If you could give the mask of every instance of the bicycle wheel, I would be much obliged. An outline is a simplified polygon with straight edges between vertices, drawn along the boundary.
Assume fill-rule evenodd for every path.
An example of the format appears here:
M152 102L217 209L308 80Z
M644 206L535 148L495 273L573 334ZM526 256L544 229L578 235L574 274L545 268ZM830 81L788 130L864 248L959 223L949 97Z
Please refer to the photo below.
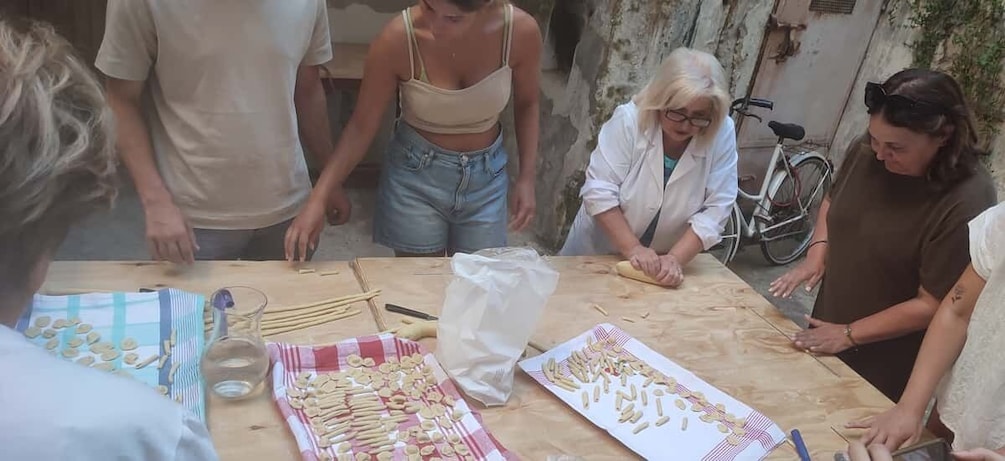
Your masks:
M766 209L760 225L760 242L762 253L767 260L776 265L785 265L799 258L809 245L815 226L819 208L831 185L831 168L828 162L822 157L815 155L797 160L791 167L791 174L786 169L781 169L773 180L774 185L769 189Z
M711 254L723 264L726 265L730 262L737 252L740 242L741 223L742 216L738 207L734 204L731 212L726 222L721 241L707 251Z

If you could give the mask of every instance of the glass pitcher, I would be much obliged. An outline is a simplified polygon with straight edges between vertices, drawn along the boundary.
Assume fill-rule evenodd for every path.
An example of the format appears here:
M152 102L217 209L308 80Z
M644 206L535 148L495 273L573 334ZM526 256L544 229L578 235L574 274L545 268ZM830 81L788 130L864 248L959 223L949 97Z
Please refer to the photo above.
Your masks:
M221 288L211 295L211 303L213 322L211 339L201 360L200 365L207 387L220 397L227 399L239 399L247 396L257 389L266 377L269 364L269 357L261 334L260 323L267 301L266 296L261 292L252 288L239 286Z

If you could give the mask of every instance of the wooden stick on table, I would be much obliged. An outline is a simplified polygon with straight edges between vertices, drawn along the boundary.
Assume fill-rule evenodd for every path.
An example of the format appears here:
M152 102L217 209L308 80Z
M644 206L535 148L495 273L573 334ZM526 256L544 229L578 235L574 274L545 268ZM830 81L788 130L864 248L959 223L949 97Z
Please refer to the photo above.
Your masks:
M368 280L362 268L358 263L358 258L356 258L351 261L350 265L357 280L361 288L365 292L370 292L371 290ZM378 331L386 331L388 328L381 311L377 306L377 305L373 297L367 300L367 302L377 326Z

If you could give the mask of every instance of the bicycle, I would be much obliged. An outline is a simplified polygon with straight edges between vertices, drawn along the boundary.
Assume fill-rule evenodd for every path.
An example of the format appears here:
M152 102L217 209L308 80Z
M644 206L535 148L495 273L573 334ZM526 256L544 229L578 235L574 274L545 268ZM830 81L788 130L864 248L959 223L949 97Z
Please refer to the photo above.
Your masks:
M736 255L745 238L759 243L764 257L774 265L788 264L800 257L810 244L819 208L830 187L833 173L833 165L826 157L815 151L799 150L792 154L784 145L785 140L801 141L805 136L805 130L801 125L769 121L768 126L778 138L758 193L753 196L741 189L723 232L723 240L709 251L724 264L728 264ZM763 121L758 115L748 112L751 106L772 110L774 103L768 100L753 98L742 98L734 101L730 107L730 116L737 114ZM754 204L748 216L740 205L741 199Z

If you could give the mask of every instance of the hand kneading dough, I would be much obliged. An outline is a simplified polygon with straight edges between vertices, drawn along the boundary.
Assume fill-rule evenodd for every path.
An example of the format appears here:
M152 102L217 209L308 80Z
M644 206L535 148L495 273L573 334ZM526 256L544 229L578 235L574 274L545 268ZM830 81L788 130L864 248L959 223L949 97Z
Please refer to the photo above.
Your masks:
M641 271L634 268L630 261L621 261L616 264L616 271L620 276L643 282L660 286L666 286L661 284Z

